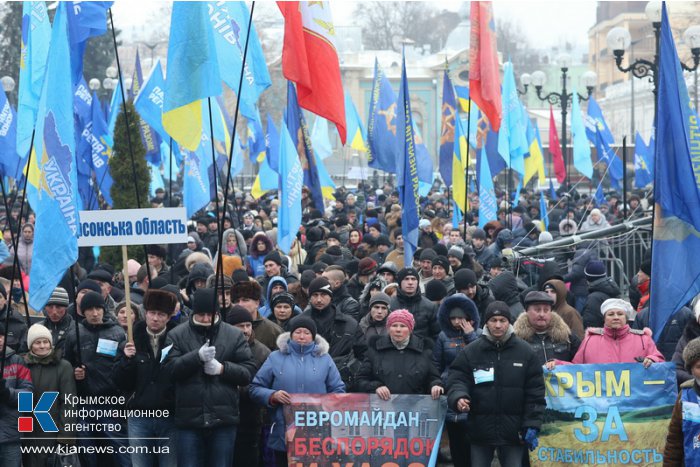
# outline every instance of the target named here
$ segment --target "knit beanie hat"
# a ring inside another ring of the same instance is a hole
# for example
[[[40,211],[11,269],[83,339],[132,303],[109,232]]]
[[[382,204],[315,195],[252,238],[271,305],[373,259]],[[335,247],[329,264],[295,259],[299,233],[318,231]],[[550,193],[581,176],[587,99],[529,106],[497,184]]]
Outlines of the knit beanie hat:
[[[327,278],[323,277],[319,277],[311,281],[309,288],[309,296],[310,296],[317,292],[325,293],[333,297],[333,292],[329,282]]]
[[[690,371],[692,367],[700,358],[700,338],[694,338],[688,343],[683,351],[682,356],[687,370]]]
[[[82,290],[86,289],[99,293],[101,293],[101,288],[99,284],[93,280],[89,279],[84,279],[86,280],[81,281],[78,285],[76,293],[80,292]]]
[[[513,321],[509,306],[505,302],[499,301],[495,301],[489,304],[484,315],[484,323],[488,322],[492,317],[499,316],[505,317],[511,323]]]
[[[437,280],[432,280],[427,282],[425,286],[425,292],[424,296],[431,301],[439,301],[443,299],[447,296],[447,290],[445,285],[441,281]]]
[[[590,260],[587,264],[584,270],[584,273],[588,281],[593,281],[602,278],[606,276],[606,270],[605,266],[603,262],[598,260]]]
[[[454,277],[455,289],[458,291],[463,290],[469,287],[477,284],[477,278],[475,272],[469,269],[461,269],[456,272]]]
[[[390,313],[387,319],[386,326],[389,329],[393,323],[402,323],[408,327],[411,333],[413,332],[415,325],[415,321],[413,316],[408,310],[404,309],[398,309],[400,310],[395,310]]]
[[[307,316],[302,315],[298,315],[291,320],[289,324],[289,329],[290,335],[294,333],[298,328],[304,328],[311,332],[313,340],[315,340],[317,333],[317,327],[315,323],[312,319]]]
[[[48,339],[53,348],[53,341],[51,332],[46,327],[38,323],[31,326],[27,332],[27,345],[30,352],[32,345],[37,339],[44,338]]]
[[[399,271],[397,275],[397,279],[399,284],[407,277],[409,276],[413,276],[418,280],[420,279],[419,272],[414,268],[404,268]]]
[[[448,259],[444,256],[437,256],[436,258],[432,260],[432,266],[436,266],[436,265],[440,266],[444,269],[446,273],[449,273],[450,264]]]
[[[370,308],[376,303],[382,303],[389,307],[391,299],[390,298],[387,294],[383,292],[378,292],[380,293],[375,294],[370,300],[369,304]]]
[[[217,313],[219,310],[219,306],[217,297],[214,289],[202,288],[195,291],[192,302],[192,314]]]
[[[434,249],[430,248],[426,248],[421,252],[420,259],[421,261],[425,260],[429,260],[431,261],[437,257],[437,255]]]
[[[56,287],[52,293],[50,297],[45,306],[51,305],[55,305],[67,307],[69,304],[69,297],[67,292],[64,288],[60,287]]]
[[[105,304],[104,300],[100,294],[93,291],[91,291],[84,295],[81,301],[80,306],[81,310],[87,310],[91,308],[100,308],[105,309]]]
[[[243,307],[239,305],[234,305],[231,309],[226,315],[226,322],[231,325],[234,325],[246,322],[252,323],[253,319],[249,311]]]
[[[358,275],[369,275],[376,271],[377,267],[377,262],[373,259],[369,257],[365,257],[359,261],[358,270]]]
[[[287,304],[294,308],[295,302],[294,296],[287,292],[281,292],[272,296],[270,303],[270,308],[273,309],[279,304]]]
[[[481,228],[476,228],[471,235],[472,239],[475,239],[486,240],[486,235],[485,231]]]
[[[276,263],[281,266],[282,265],[282,261],[280,253],[275,250],[265,255],[263,263],[270,261],[272,261]]]
[[[447,255],[449,257],[454,257],[460,260],[460,261],[463,259],[464,255],[464,250],[460,247],[455,245],[449,248]]]

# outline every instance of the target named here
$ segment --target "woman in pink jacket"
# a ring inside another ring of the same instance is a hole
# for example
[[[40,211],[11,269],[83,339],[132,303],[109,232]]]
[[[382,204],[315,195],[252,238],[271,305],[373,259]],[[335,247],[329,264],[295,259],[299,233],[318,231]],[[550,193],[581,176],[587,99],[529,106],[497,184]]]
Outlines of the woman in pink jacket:
[[[622,363],[641,362],[646,369],[653,363],[666,361],[658,350],[651,336],[651,330],[647,328],[640,330],[631,329],[627,323],[630,316],[634,311],[630,303],[621,299],[607,299],[601,306],[601,312],[604,317],[604,328],[587,328],[585,337],[571,363],[577,364],[600,363]]]

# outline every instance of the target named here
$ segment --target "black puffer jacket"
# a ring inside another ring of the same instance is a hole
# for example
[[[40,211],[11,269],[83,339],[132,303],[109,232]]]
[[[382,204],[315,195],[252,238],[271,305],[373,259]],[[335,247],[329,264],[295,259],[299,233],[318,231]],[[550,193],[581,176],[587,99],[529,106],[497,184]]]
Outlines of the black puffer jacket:
[[[158,353],[154,356],[147,330],[145,321],[140,321],[134,324],[133,331],[134,343],[136,347],[136,355],[132,358],[126,358],[123,353],[123,346],[120,350],[118,360],[112,371],[113,379],[119,388],[127,394],[134,394],[128,403],[128,408],[139,409],[167,409],[171,411],[174,407],[174,387],[171,379],[161,364],[162,353],[167,335],[176,325],[173,321],[169,321],[166,326],[166,331],[160,336],[158,346]]]
[[[480,322],[484,323],[483,322],[484,315],[489,304],[495,301],[491,291],[488,287],[477,284],[476,288],[476,292],[474,298],[472,299],[476,305],[478,309],[479,313]]]
[[[425,338],[430,339],[434,342],[441,329],[437,320],[437,305],[421,295],[420,289],[416,290],[415,294],[411,296],[406,295],[399,287],[398,293],[391,299],[389,310],[406,309],[413,314],[415,325],[413,334]]]
[[[7,326],[7,342],[8,346],[20,353],[27,351],[26,346],[26,340],[27,326],[25,317],[21,314],[13,307],[9,317],[9,326]],[[7,315],[7,306],[0,312],[0,321],[4,324],[6,323]]]
[[[166,371],[171,372],[175,387],[175,423],[177,427],[195,429],[234,425],[239,424],[239,394],[238,387],[249,384],[256,368],[250,349],[242,332],[236,328],[218,319],[212,328],[194,324],[193,315],[187,324],[179,325],[168,334],[165,346],[172,345],[165,362]],[[211,344],[216,347],[215,359],[225,366],[223,374],[215,376],[206,375],[198,351],[208,338]]]
[[[550,325],[545,333],[537,333],[530,323],[527,314],[522,314],[516,321],[514,325],[515,334],[520,338],[529,344],[535,353],[541,365],[551,360],[558,360],[570,362],[576,354],[581,343],[581,340],[576,335],[572,333],[569,327],[557,313],[552,311]]]
[[[520,291],[518,287],[517,279],[513,273],[509,271],[505,271],[500,274],[491,280],[488,284],[489,289],[492,291],[495,300],[502,301],[509,305],[511,315],[513,320],[517,319],[519,315],[525,311],[525,310],[520,300]]]
[[[501,343],[494,342],[486,327],[481,337],[458,354],[450,369],[448,381],[448,406],[457,411],[457,401],[462,398],[470,400],[470,409],[467,428],[471,442],[476,445],[520,445],[519,433],[524,433],[527,428],[540,428],[545,410],[545,390],[542,366],[530,345],[514,335],[511,326]],[[475,371],[493,369],[494,380],[476,384],[474,376]]]
[[[392,394],[430,394],[431,388],[436,385],[443,386],[439,373],[432,360],[432,346],[430,342],[412,334],[406,348],[402,350],[397,349],[388,336],[374,336],[369,339],[367,354],[360,368],[357,378],[357,390],[362,392],[373,393],[378,387],[387,386]]]
[[[666,361],[671,361],[677,345],[683,334],[684,330],[689,322],[695,321],[693,313],[689,308],[684,306],[670,317],[657,339],[655,339],[658,350],[663,354]],[[650,309],[648,304],[637,316],[634,322],[631,326],[634,329],[642,330],[647,327],[650,327]]]
[[[110,315],[106,315],[100,325],[92,325],[83,320],[79,325],[80,355],[83,364],[86,368],[86,376],[84,380],[77,382],[78,394],[84,396],[121,395],[120,391],[114,382],[111,374],[112,368],[117,360],[117,353],[118,349],[114,346],[114,355],[109,355],[111,349],[102,354],[97,352],[98,341],[102,340],[111,345],[122,345],[126,339],[126,335],[122,327]],[[75,326],[73,326],[66,339],[63,358],[69,361],[74,368],[78,366],[78,351]]]
[[[684,382],[693,379],[693,376],[687,371],[683,357],[683,352],[688,343],[692,340],[700,336],[700,324],[697,320],[693,319],[687,323],[682,335],[678,341],[672,359],[676,366],[676,372],[678,387]]]
[[[68,334],[75,326],[73,318],[67,311],[63,318],[58,323],[53,323],[49,318],[45,318],[41,323],[44,326],[52,333],[53,347],[60,357],[64,353],[65,341]]]
[[[589,293],[582,313],[584,328],[595,327],[603,327],[604,321],[601,312],[601,306],[604,301],[610,298],[616,298],[620,297],[620,290],[617,284],[609,277],[605,277],[589,283]]]
[[[357,322],[352,318],[338,311],[332,303],[324,310],[318,311],[310,307],[302,314],[309,317],[318,325],[318,333],[328,341],[329,345],[329,355],[335,360],[339,357],[353,353],[358,360],[362,360],[367,349],[365,340],[362,332]],[[330,327],[323,323],[330,322]]]

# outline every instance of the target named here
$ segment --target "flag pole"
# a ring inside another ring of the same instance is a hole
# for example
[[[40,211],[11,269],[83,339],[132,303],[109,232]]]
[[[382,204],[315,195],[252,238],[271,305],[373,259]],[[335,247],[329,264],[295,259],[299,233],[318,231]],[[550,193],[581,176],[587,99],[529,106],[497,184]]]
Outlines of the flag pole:
[[[217,227],[217,232],[220,240],[223,236],[222,232],[223,220],[223,215],[220,216],[217,179],[218,171],[216,160],[216,155],[213,130],[213,122],[211,104],[211,97],[207,97],[208,106],[209,126],[212,163],[214,180],[212,185],[216,188],[215,199],[215,212]],[[222,243],[219,242],[217,253],[217,263],[215,272],[216,278],[214,285],[214,292],[215,296],[220,289],[221,293],[222,303],[225,303],[223,280],[223,260]],[[214,325],[214,320],[213,318],[210,327],[212,329]],[[235,143],[234,139],[231,141],[231,148]],[[231,161],[229,159],[229,175],[230,173],[230,165]],[[226,199],[224,196],[224,207],[226,204]]]
[[[465,244],[467,241],[467,218],[468,198],[469,184],[468,186],[469,174],[469,160],[470,148],[469,139],[471,127],[471,107],[473,104],[470,97],[469,102],[469,110],[467,113],[466,152],[466,162],[465,185],[464,207],[463,214],[464,227],[463,237]],[[455,141],[456,144],[462,144],[458,141]],[[455,125],[459,124],[455,120]]]
[[[241,72],[239,78],[238,88],[236,94],[236,103],[234,115],[233,127],[231,133],[231,146],[229,150],[228,165],[229,168],[224,189],[224,203],[221,223],[223,226],[223,218],[226,214],[229,187],[231,187],[240,228],[242,223],[240,215],[240,208],[235,200],[235,184],[231,184],[231,167],[233,160],[233,151],[235,143],[240,102],[243,79],[247,58],[250,34],[255,5],[256,1],[252,1],[242,59]],[[223,245],[223,231],[219,227],[218,236],[218,241],[219,263],[223,264],[221,253]],[[241,254],[241,249],[234,231],[234,236],[239,254]],[[221,274],[223,274],[223,268],[221,268]]]
[[[119,57],[113,18],[112,10],[110,7],[109,14],[110,22],[117,66],[120,92],[126,125],[126,131],[127,141],[131,163],[133,180],[137,206],[140,209],[142,205],[138,188],[138,178],[136,172],[134,156],[132,143],[129,129],[130,127],[129,116],[129,112],[127,112],[123,79]],[[145,244],[143,246],[148,283],[150,289],[151,281],[151,275],[150,266],[148,260],[148,251]]]
[[[627,181],[626,183],[627,177],[627,136],[623,136],[623,151],[622,155],[623,161],[623,217],[624,221],[627,221]]]

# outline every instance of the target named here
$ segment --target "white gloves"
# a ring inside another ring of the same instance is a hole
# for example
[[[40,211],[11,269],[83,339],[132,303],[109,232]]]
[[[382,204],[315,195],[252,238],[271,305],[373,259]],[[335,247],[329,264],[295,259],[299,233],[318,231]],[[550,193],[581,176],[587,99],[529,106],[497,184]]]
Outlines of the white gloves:
[[[214,359],[216,350],[214,345],[210,347],[208,339],[203,346],[199,349],[198,353],[199,357],[202,362],[206,363]]]
[[[210,375],[220,375],[223,371],[223,365],[219,361],[215,359],[208,360],[204,364],[204,370],[205,374]]]

